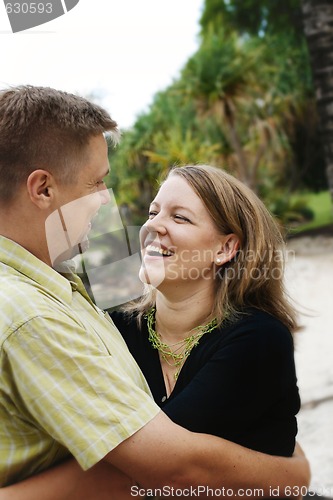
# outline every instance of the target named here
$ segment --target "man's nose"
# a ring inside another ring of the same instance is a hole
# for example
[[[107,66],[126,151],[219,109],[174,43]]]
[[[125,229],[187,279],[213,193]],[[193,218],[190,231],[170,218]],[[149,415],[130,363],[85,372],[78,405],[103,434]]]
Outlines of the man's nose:
[[[101,189],[100,189],[99,193],[101,198],[101,203],[102,205],[106,205],[106,204],[110,203],[111,199],[111,197],[108,189],[106,186]]]

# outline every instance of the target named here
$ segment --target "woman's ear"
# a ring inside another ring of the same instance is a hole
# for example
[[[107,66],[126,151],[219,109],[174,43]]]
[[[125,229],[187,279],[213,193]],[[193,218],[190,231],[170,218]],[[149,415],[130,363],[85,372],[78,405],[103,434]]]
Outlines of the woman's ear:
[[[222,265],[232,260],[235,256],[240,247],[240,241],[237,235],[231,232],[230,234],[223,236],[222,244],[216,255],[215,260],[215,265]]]
[[[48,209],[52,203],[53,199],[54,179],[51,173],[45,170],[39,169],[33,171],[29,176],[27,180],[27,187],[28,193],[32,202],[38,207],[42,209]]]

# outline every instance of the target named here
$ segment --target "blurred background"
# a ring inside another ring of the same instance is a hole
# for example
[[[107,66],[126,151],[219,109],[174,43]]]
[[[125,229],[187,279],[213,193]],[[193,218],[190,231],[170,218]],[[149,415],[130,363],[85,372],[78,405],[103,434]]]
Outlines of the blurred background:
[[[159,182],[170,166],[191,163],[207,163],[226,169],[251,187],[279,220],[288,241],[287,286],[300,311],[301,332],[296,335],[296,361],[303,405],[299,417],[299,439],[311,463],[313,474],[311,487],[319,496],[333,497],[333,283],[333,4],[331,0],[279,0],[185,0],[125,2],[100,1],[91,6],[88,0],[80,0],[78,6],[65,16],[33,31],[14,35],[9,32],[5,12],[0,23],[0,41],[2,48],[1,86],[26,83],[46,85],[82,94],[105,106],[119,123],[122,130],[122,139],[118,148],[110,150],[111,171],[107,186],[113,189],[123,222],[130,227],[138,227],[146,218],[147,208],[155,193]],[[114,286],[118,289],[122,280],[118,277]]]

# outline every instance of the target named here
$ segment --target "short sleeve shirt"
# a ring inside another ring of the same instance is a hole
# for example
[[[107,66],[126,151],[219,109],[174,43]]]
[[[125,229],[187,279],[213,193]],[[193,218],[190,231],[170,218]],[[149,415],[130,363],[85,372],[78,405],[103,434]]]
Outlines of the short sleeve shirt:
[[[149,388],[138,366],[130,354],[125,343],[110,318],[93,304],[76,278],[68,279],[51,268],[18,245],[4,237],[0,237],[0,444],[0,485],[10,484],[43,469],[72,454],[84,469],[90,468],[115,447],[149,422],[159,411],[159,407],[153,402]]]

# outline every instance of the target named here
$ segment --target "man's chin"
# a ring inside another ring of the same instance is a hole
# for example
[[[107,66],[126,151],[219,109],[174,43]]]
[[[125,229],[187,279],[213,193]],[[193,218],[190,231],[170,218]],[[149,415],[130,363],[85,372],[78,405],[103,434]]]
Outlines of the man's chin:
[[[57,265],[62,262],[72,259],[78,255],[85,253],[89,248],[89,241],[90,240],[86,239],[85,240],[72,247],[65,250],[65,251],[58,255],[56,259],[54,259],[53,263],[53,267]]]
[[[90,244],[89,243],[89,239],[87,238],[74,247],[75,251],[76,249],[77,251],[75,254],[75,255],[84,253],[85,252],[89,249]]]
[[[144,267],[141,267],[139,273],[139,277],[140,281],[144,284],[150,284],[150,281],[149,276],[147,272]]]

